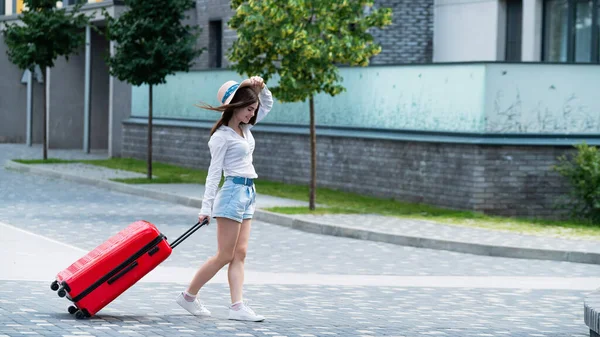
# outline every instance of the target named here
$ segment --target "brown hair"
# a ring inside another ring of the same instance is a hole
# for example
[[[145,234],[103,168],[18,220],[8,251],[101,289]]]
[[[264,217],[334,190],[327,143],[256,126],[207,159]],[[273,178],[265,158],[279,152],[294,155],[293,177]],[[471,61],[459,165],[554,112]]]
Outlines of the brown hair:
[[[229,104],[214,107],[207,104],[197,105],[199,107],[204,109],[222,112],[222,116],[214,125],[211,130],[210,135],[212,136],[220,126],[228,124],[232,117],[235,110],[239,108],[244,108],[258,102],[257,110],[248,123],[253,125],[256,123],[257,113],[260,106],[258,95],[251,87],[242,87],[237,90]]]

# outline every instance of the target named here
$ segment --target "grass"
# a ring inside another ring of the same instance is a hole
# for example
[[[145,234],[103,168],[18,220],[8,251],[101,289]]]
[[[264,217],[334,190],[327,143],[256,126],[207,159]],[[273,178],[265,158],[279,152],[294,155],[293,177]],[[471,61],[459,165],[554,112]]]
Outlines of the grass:
[[[189,183],[204,184],[207,173],[206,171],[180,167],[168,164],[153,162],[152,169],[153,176],[157,177],[152,179],[142,178],[114,179],[112,180],[130,184],[167,183]],[[117,169],[145,174],[147,173],[147,165],[145,161],[128,158],[114,158],[105,160],[88,160],[79,162],[113,169]]]
[[[314,211],[310,211],[307,207],[274,207],[267,210],[284,214],[376,214],[392,216],[400,218],[430,221],[451,225],[489,229],[514,233],[576,239],[600,240],[600,226],[582,221],[557,221],[538,219],[528,219],[491,216],[476,212],[449,210],[420,204],[416,204],[359,196],[341,192],[336,192],[342,195],[346,195],[346,200],[326,202],[328,208],[318,208]],[[355,204],[356,208],[348,207]]]
[[[274,207],[267,210],[285,214],[376,214],[406,218],[433,221],[451,225],[484,228],[517,233],[558,237],[581,238],[596,240],[600,240],[600,226],[584,222],[572,221],[557,221],[524,219],[490,216],[476,212],[452,210],[426,205],[366,196],[324,188],[317,188],[317,203],[328,207],[318,207],[316,211],[311,211],[306,207]],[[165,183],[187,183],[204,184],[207,175],[206,171],[155,162],[153,166],[153,174],[156,178],[149,180],[145,178],[113,179],[117,181],[132,184]],[[50,159],[46,161],[40,160],[14,160],[20,163],[28,164],[61,163],[82,163],[146,174],[146,161],[127,158],[114,158],[105,160],[68,160]],[[287,184],[258,179],[256,183],[257,191],[262,194],[304,201],[308,201],[308,186],[302,185]]]

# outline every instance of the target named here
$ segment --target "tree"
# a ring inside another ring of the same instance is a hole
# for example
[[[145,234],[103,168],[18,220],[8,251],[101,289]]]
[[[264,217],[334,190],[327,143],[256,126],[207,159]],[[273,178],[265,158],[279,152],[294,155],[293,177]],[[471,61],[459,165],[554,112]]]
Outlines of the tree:
[[[275,97],[284,102],[300,102],[309,101],[310,121],[311,171],[309,199],[309,208],[314,211],[316,196],[316,138],[314,100],[315,95],[323,92],[335,97],[346,89],[339,83],[342,79],[338,71],[338,65],[367,66],[371,57],[380,53],[381,47],[373,42],[373,36],[367,31],[374,27],[381,28],[391,23],[391,8],[372,9],[373,1],[355,0],[267,0],[255,1],[232,0],[232,8],[236,12],[229,22],[230,27],[237,30],[238,37],[229,52],[229,58],[233,63],[232,67],[239,73],[245,73],[249,76],[260,74],[267,81],[276,74],[280,78],[277,86],[271,88]]]
[[[42,71],[43,81],[46,88],[43,92],[43,103],[44,107],[42,127],[43,137],[43,159],[47,160],[47,148],[46,91],[48,84],[46,77],[46,69],[53,67],[56,59],[63,56],[68,60],[70,54],[77,52],[85,44],[85,28],[89,23],[89,17],[79,12],[82,5],[78,4],[68,11],[64,8],[60,9],[56,8],[56,0],[24,0],[25,7],[20,18],[21,22],[7,24],[3,32],[9,60],[23,70],[29,70],[33,73],[37,65]]]
[[[600,224],[600,150],[594,146],[590,146],[585,142],[575,145],[576,152],[563,155],[557,158],[559,163],[552,168],[565,178],[571,187],[569,193],[559,198],[559,208],[569,209],[573,219],[580,220],[587,220],[593,224]]]
[[[126,0],[125,4],[130,8],[117,19],[107,16],[107,36],[118,44],[114,54],[107,59],[111,74],[120,80],[136,86],[144,84],[149,86],[148,136],[147,157],[147,178],[152,180],[152,127],[153,105],[153,86],[166,83],[166,77],[177,72],[188,72],[195,58],[201,54],[202,49],[196,49],[195,44],[200,30],[197,26],[183,25],[186,11],[194,7],[195,0]]]

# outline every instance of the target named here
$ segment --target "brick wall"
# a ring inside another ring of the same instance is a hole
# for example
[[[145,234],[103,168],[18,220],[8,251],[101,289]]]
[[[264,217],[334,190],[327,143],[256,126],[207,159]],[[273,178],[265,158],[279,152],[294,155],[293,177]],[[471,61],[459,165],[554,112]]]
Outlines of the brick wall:
[[[374,8],[387,7],[392,9],[392,24],[383,29],[376,29],[371,32],[377,42],[381,44],[382,48],[382,52],[373,58],[371,63],[376,65],[387,64],[412,63],[428,63],[432,62],[433,49],[433,8],[434,0],[375,0]]]
[[[551,217],[559,213],[553,206],[558,196],[567,193],[568,187],[565,180],[551,169],[557,162],[556,158],[571,151],[571,147],[545,146],[479,146],[480,155],[477,164],[480,168],[477,173],[479,189],[472,200],[476,210],[492,214]]]
[[[230,48],[237,37],[235,30],[231,30],[227,24],[233,13],[230,6],[230,1],[222,0],[197,0],[196,5],[196,16],[198,21],[197,24],[202,28],[202,32],[198,41],[198,46],[207,48],[198,59],[193,69],[205,69],[209,68],[209,55],[214,53],[208,50],[209,40],[209,22],[212,20],[222,20],[223,24],[222,43],[222,68],[227,68],[229,64],[226,57],[227,50]]]
[[[372,59],[372,64],[427,63],[432,62],[433,24],[433,0],[376,0],[374,8],[388,7],[393,9],[392,24],[384,29],[375,29],[371,32],[376,42],[380,43],[383,51]],[[226,56],[227,51],[231,46],[237,37],[235,31],[230,29],[227,24],[233,13],[230,7],[230,1],[224,0],[197,0],[196,11],[197,23],[203,30],[198,41],[198,46],[208,48],[209,42],[209,21],[223,19],[223,52],[222,67],[226,69],[229,65]],[[207,49],[199,58],[192,69],[209,69],[209,56],[215,52]]]
[[[468,145],[319,136],[317,142],[318,155],[317,174],[319,185],[362,194],[430,204],[450,208],[483,211],[489,214],[517,216],[541,216],[549,218],[556,217],[558,213],[553,207],[555,199],[566,191],[566,184],[551,168],[557,157],[567,151],[565,147],[500,146]],[[254,155],[254,164],[260,178],[291,183],[308,183],[310,166],[308,135],[300,135],[254,131],[257,145]],[[154,157],[156,161],[172,163],[207,170],[210,159],[207,144],[209,131],[203,128],[155,126],[154,145]],[[146,133],[144,125],[125,123],[124,128],[124,149],[123,156],[144,159],[145,155]]]

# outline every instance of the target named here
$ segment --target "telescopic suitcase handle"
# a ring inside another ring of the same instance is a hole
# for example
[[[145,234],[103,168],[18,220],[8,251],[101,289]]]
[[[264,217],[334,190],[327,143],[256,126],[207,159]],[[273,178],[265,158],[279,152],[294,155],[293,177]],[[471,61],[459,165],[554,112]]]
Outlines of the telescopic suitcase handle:
[[[178,245],[185,240],[195,232],[202,227],[206,225],[208,225],[209,221],[208,219],[204,219],[202,222],[198,222],[179,237],[169,244],[172,249],[173,249]]]

